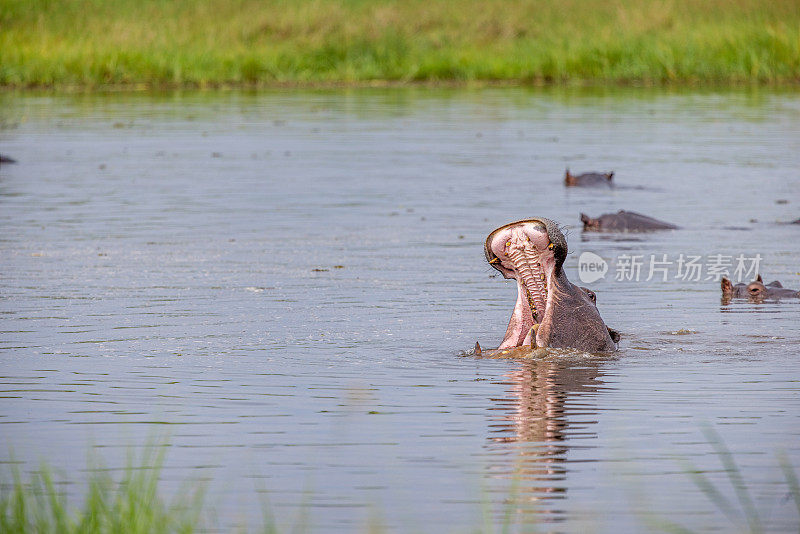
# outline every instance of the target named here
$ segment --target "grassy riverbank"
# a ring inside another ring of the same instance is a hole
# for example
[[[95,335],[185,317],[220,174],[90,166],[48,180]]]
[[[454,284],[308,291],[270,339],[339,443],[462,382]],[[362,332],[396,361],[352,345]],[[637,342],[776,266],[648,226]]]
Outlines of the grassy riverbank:
[[[584,83],[653,84],[794,84],[800,82],[800,4],[795,0],[499,0],[403,0],[62,0],[0,0],[0,87],[96,88],[102,86],[165,87],[348,84],[431,82]]]

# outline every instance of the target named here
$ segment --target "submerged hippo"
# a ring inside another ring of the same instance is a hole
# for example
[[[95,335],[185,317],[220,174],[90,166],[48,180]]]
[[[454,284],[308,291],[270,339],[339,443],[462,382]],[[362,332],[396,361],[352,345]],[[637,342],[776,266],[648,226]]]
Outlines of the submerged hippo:
[[[672,229],[677,229],[678,227],[670,223],[665,222],[634,212],[621,210],[615,214],[604,214],[597,218],[593,218],[581,213],[580,218],[584,225],[583,231],[612,232],[643,232]]]
[[[760,273],[754,281],[748,284],[740,283],[733,285],[731,281],[727,278],[723,277],[721,283],[722,296],[724,300],[729,300],[733,298],[746,298],[752,301],[762,301],[768,299],[793,298],[800,298],[800,291],[784,288],[778,280],[765,285]]]
[[[588,187],[609,186],[613,185],[612,180],[614,175],[614,171],[607,173],[599,173],[593,172],[574,175],[567,169],[565,173],[565,177],[564,182],[566,187]]]
[[[0,164],[16,163],[16,160],[7,156],[0,154]]]
[[[494,230],[485,241],[485,253],[487,261],[505,277],[517,279],[518,297],[506,333],[499,350],[523,346],[563,348],[573,348],[588,352],[612,351],[616,349],[615,341],[620,336],[605,325],[594,302],[594,293],[571,283],[567,278],[563,266],[567,253],[567,244],[564,236],[555,222],[544,218],[535,218],[510,223]],[[476,344],[476,353],[480,353],[480,346]]]

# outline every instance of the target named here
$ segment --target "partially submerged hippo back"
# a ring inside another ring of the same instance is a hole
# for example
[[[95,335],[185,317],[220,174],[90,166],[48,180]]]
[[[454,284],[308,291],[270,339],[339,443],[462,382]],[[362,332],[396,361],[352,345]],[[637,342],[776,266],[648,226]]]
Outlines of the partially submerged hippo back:
[[[593,293],[573,284],[567,279],[563,266],[567,253],[567,243],[562,233],[553,221],[543,218],[534,218],[510,223],[495,230],[489,235],[485,243],[486,260],[506,278],[516,279],[518,291],[517,301],[504,338],[499,348],[506,349],[523,346],[565,348],[572,348],[588,352],[612,351],[616,349],[612,334],[604,323],[593,300]]]
[[[734,284],[727,278],[723,277],[721,281],[722,299],[728,301],[735,298],[745,298],[754,302],[758,302],[769,299],[792,298],[800,298],[800,291],[784,288],[779,281],[774,281],[768,284],[764,284],[760,273],[755,280],[747,284],[743,283]]]
[[[597,218],[592,218],[582,213],[580,217],[584,225],[583,231],[612,232],[643,232],[660,230],[677,229],[676,225],[655,219],[635,212],[621,210],[615,214],[604,214]]]
[[[565,173],[565,177],[564,182],[566,187],[588,187],[609,186],[613,185],[612,180],[614,175],[614,171],[607,173],[599,173],[593,172],[574,175],[567,169]]]

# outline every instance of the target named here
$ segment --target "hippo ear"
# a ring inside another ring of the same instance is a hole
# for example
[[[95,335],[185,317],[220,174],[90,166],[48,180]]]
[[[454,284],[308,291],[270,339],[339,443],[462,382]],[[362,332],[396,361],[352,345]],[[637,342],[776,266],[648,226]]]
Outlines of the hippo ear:
[[[763,280],[760,274],[758,274],[756,280],[756,281],[762,283],[763,285]]]
[[[621,339],[621,335],[617,330],[607,327],[608,332],[611,338],[614,343],[619,343],[620,339]]]
[[[732,291],[732,285],[730,280],[725,277],[722,277],[721,282],[721,289],[723,293],[727,293]]]
[[[575,181],[573,176],[570,172],[568,167],[565,172],[565,176],[564,181],[566,185],[573,185]]]
[[[614,171],[611,172],[606,174],[606,177],[608,181],[610,181],[612,180],[614,175]]]

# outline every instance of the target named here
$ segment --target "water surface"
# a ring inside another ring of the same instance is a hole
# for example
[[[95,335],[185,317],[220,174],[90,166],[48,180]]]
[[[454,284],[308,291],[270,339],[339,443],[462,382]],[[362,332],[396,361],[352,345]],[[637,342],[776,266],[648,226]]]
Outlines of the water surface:
[[[91,449],[113,469],[123,468],[127,452],[155,433],[169,435],[164,488],[169,495],[188,479],[207,480],[218,529],[260,525],[264,495],[280,527],[306,522],[312,531],[362,531],[373,521],[396,532],[464,532],[512,514],[518,529],[566,532],[641,530],[668,520],[699,531],[728,531],[735,526],[693,481],[688,471],[700,470],[742,511],[708,427],[730,448],[766,531],[796,531],[800,519],[777,460],[782,453],[800,469],[800,301],[722,304],[717,279],[677,277],[678,256],[761,256],[759,272],[800,290],[800,226],[782,224],[800,217],[800,98],[794,91],[701,92],[486,89],[395,89],[379,90],[64,96],[4,94],[0,98],[0,152],[19,160],[0,169],[0,354],[2,462],[20,461],[29,472],[43,460],[62,471],[77,502]],[[609,261],[607,277],[592,284],[604,320],[623,334],[619,352],[609,355],[556,354],[524,360],[479,359],[465,354],[478,339],[485,348],[500,343],[515,299],[515,286],[497,277],[483,258],[483,240],[497,225],[532,216],[547,216],[564,225],[571,251],[566,272],[577,283],[579,253],[590,251]],[[677,231],[635,236],[582,235],[578,214],[598,215],[621,209],[635,210],[682,226]],[[561,183],[566,166],[574,172],[615,170],[619,188],[567,191]],[[640,280],[616,279],[621,256],[642,256]],[[650,255],[668,260],[666,282],[658,272],[648,281]]]

